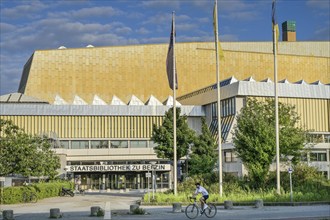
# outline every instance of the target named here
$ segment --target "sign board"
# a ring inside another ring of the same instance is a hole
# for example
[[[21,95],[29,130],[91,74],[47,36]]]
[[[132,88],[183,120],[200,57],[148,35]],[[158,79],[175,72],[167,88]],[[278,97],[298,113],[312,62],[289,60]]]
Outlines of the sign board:
[[[171,165],[169,164],[154,164],[156,165],[148,164],[134,164],[126,165],[128,164],[121,165],[115,164],[117,165],[76,165],[66,166],[67,171],[70,172],[114,172],[131,171],[135,171],[139,172],[144,171],[170,171],[171,169]]]
[[[288,173],[292,173],[293,172],[292,168],[289,168],[288,171]]]
[[[151,173],[146,173],[146,177],[149,178],[151,177]]]
[[[5,182],[5,177],[0,177],[0,182]]]

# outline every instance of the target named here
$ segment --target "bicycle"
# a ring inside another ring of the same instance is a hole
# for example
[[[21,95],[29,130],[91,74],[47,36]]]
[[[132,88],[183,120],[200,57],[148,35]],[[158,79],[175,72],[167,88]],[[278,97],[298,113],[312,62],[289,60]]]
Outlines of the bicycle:
[[[209,206],[205,209],[200,211],[200,209],[201,209],[196,201],[196,197],[190,197],[188,198],[192,201],[193,200],[195,201],[193,203],[188,205],[185,210],[185,215],[190,219],[194,219],[198,216],[199,212],[201,215],[205,214],[208,218],[212,218],[216,215],[217,211],[217,209],[215,205],[210,203],[205,203]]]
[[[36,194],[37,193],[31,192],[23,192],[22,199],[23,202],[26,203],[30,202],[35,203],[37,202],[38,198]]]

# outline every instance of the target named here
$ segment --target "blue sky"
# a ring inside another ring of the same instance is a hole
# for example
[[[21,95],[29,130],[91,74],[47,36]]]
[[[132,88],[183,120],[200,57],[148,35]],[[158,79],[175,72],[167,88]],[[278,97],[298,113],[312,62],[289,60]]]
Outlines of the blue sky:
[[[63,1],[55,0],[0,0],[0,7],[0,95],[6,94],[17,91],[24,64],[35,50],[44,49],[55,49],[62,45],[68,48],[84,47],[90,44],[96,46],[103,46],[137,44],[168,43],[171,25],[171,13],[175,10],[176,20],[177,42],[206,41],[213,41],[212,16],[214,0],[138,0],[67,0]],[[272,41],[271,22],[271,0],[218,0],[219,18],[219,37],[221,41]],[[297,34],[297,41],[330,41],[330,0],[277,0],[277,20],[279,24],[287,20],[296,20]]]

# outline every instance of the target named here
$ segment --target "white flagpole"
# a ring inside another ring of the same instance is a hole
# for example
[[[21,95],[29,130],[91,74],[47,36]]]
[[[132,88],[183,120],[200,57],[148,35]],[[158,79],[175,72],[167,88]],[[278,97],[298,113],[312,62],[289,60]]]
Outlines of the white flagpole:
[[[217,0],[215,0],[215,17],[214,19],[216,20],[215,27],[216,36],[215,37],[216,59],[216,70],[217,90],[217,106],[218,126],[218,161],[219,181],[219,193],[221,197],[222,195],[222,148],[221,144],[222,140],[221,135],[221,117],[220,88],[220,78],[219,63],[218,44],[219,41],[218,36],[218,15],[217,4]]]
[[[173,161],[174,177],[174,195],[177,195],[177,147],[176,124],[176,86],[177,88],[176,81],[176,72],[175,53],[175,39],[176,35],[175,28],[175,13],[173,10],[172,14],[173,24],[173,31],[174,29],[173,38],[173,139],[174,143],[173,145],[174,157]]]
[[[277,50],[275,40],[273,44],[274,50],[274,81],[275,105],[275,122],[276,142],[276,163],[277,183],[277,193],[280,194],[280,159],[279,154],[280,156],[279,149],[279,125],[278,106],[278,91],[277,80],[278,82],[277,75]],[[274,37],[278,37],[276,35],[275,25],[273,31]]]
[[[274,63],[274,85],[275,105],[275,118],[276,146],[276,168],[277,190],[277,194],[280,194],[280,164],[279,135],[279,125],[278,106],[278,91],[277,80],[278,82],[277,75],[277,38],[276,23],[277,22],[273,23],[273,43]],[[273,17],[273,21],[275,21],[275,8],[276,0],[274,0],[273,5]]]

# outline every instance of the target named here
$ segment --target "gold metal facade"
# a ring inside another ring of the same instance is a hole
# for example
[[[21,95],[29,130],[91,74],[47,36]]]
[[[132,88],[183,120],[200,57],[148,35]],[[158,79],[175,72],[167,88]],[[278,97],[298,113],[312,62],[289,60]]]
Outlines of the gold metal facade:
[[[106,139],[136,139],[143,138],[149,139],[152,134],[152,128],[153,124],[160,126],[163,120],[163,116],[29,116],[9,116],[1,115],[1,118],[8,120],[12,120],[15,124],[30,134],[37,134],[37,135],[50,132],[56,133],[57,137],[61,139]]]
[[[320,99],[311,99],[291,98],[279,98],[279,102],[295,106],[295,110],[300,117],[300,121],[298,125],[299,126],[309,131],[326,132],[330,132],[330,100]],[[262,97],[259,97],[258,100],[262,101],[266,98]]]
[[[169,88],[165,66],[168,44],[142,45],[68,49],[48,50],[41,50],[35,51],[31,63],[27,63],[22,78],[27,80],[21,82],[19,92],[53,103],[56,95],[61,96],[67,103],[72,103],[75,95],[79,96],[91,105],[94,95],[97,95],[109,104],[114,94],[127,104],[133,94],[145,103],[152,94],[162,102],[173,92]],[[214,43],[177,43],[176,48],[176,57],[179,88],[176,95],[180,96],[212,84],[216,82],[215,65]],[[243,48],[244,42],[223,44],[225,59],[220,62],[221,81],[233,75],[240,81],[251,76],[258,81],[269,78],[273,81],[274,71],[272,48],[272,44],[255,43],[250,45],[258,52],[249,51]],[[302,79],[309,83],[319,80],[323,83],[330,83],[330,63],[329,48],[323,48],[319,46],[321,52],[317,54],[300,49],[300,44],[287,44],[280,45],[280,52],[278,56],[278,80],[288,79],[291,83]],[[298,51],[300,54],[280,53],[286,48],[293,47],[292,51]],[[313,48],[313,44],[307,44],[308,48]]]

